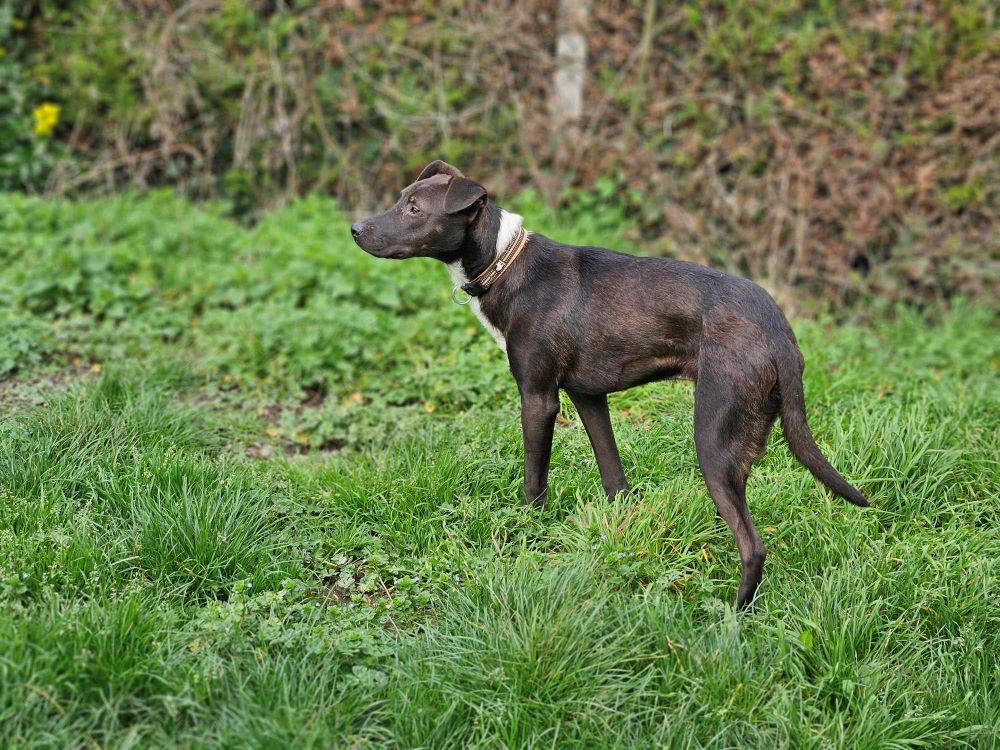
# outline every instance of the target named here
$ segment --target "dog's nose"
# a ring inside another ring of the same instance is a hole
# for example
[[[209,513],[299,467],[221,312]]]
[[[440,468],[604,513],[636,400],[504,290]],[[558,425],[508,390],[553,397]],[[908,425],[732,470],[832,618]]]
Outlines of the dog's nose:
[[[357,239],[362,232],[363,228],[363,222],[357,222],[352,224],[351,229],[352,238]]]

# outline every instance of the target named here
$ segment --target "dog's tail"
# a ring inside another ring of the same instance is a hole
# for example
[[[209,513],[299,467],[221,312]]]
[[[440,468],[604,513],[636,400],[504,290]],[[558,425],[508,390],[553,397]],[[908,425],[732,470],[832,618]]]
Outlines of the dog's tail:
[[[777,357],[778,380],[781,397],[780,411],[783,430],[792,453],[816,478],[830,490],[854,505],[866,507],[870,504],[859,490],[846,481],[824,457],[814,439],[806,419],[804,394],[801,376],[800,358],[794,352],[788,352]]]

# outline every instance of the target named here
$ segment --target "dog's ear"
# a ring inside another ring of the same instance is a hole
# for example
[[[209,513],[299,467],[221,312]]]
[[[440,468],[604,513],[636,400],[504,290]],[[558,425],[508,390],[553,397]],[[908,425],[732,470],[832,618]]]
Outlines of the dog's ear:
[[[444,201],[445,212],[449,214],[458,213],[467,209],[481,201],[485,201],[488,192],[482,185],[462,177],[455,177],[450,180]]]
[[[423,180],[438,174],[443,174],[459,178],[464,178],[464,174],[459,170],[451,165],[441,160],[435,160],[426,166],[418,176],[417,181]]]

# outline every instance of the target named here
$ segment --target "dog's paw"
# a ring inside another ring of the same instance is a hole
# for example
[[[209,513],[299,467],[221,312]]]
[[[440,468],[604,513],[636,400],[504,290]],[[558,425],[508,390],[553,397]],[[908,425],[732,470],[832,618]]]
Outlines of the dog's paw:
[[[540,509],[545,508],[547,501],[547,490],[534,497],[524,493],[521,498],[521,505],[525,507],[536,507]]]

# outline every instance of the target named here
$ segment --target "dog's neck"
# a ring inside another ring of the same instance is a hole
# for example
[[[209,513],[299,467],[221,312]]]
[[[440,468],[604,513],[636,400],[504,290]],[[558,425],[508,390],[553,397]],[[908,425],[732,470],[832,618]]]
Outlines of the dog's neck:
[[[448,265],[458,286],[464,284],[477,276],[489,266],[496,258],[516,237],[524,220],[521,216],[502,209],[488,201],[471,227],[457,259]]]

